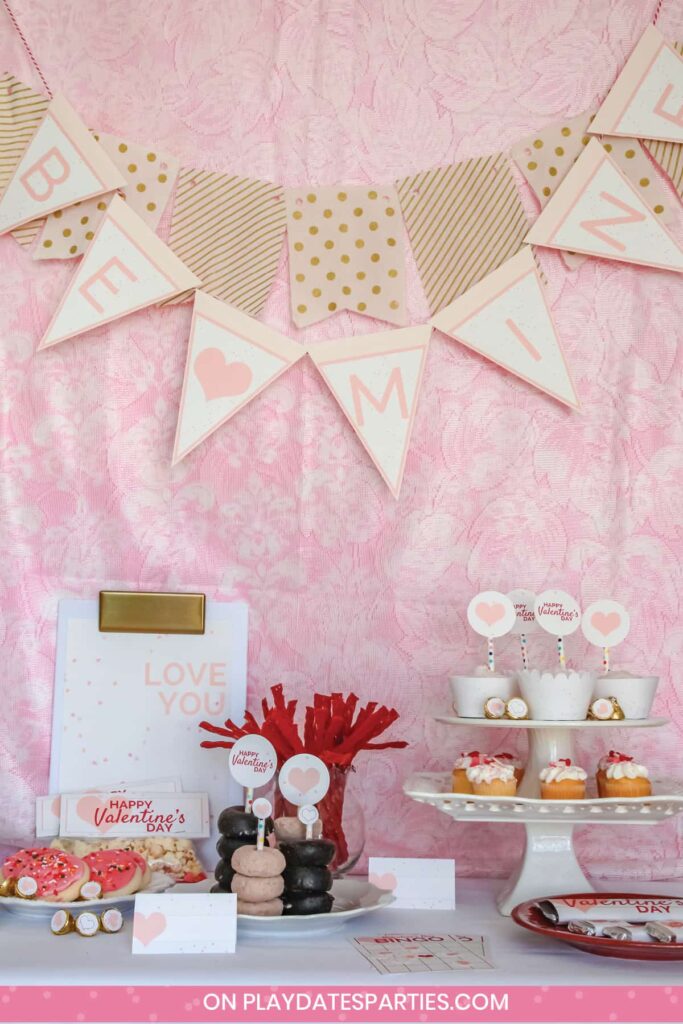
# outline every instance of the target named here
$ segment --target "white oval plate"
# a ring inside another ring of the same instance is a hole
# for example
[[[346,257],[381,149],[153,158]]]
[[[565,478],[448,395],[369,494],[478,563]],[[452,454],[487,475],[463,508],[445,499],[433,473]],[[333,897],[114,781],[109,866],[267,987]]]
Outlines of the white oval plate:
[[[350,878],[333,881],[332,894],[335,898],[332,911],[328,914],[272,917],[262,917],[240,914],[236,917],[240,934],[247,935],[286,937],[307,937],[312,935],[325,933],[341,929],[348,921],[385,908],[394,902],[395,898],[390,892],[381,890],[366,880]]]
[[[132,908],[135,898],[134,894],[130,895],[92,900],[83,900],[67,902],[56,902],[41,900],[28,900],[15,897],[8,897],[0,898],[0,907],[13,915],[30,918],[49,919],[57,909],[63,909],[73,913],[78,913],[87,909],[93,909],[97,911],[111,907],[117,907],[123,911]],[[161,893],[174,886],[171,876],[163,872],[153,872],[150,883],[143,892],[150,893]]]

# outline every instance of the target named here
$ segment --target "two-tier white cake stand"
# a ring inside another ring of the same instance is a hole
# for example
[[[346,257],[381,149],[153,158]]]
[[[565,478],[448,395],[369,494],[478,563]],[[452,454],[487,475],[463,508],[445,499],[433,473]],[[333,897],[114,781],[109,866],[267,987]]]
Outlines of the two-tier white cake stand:
[[[650,728],[667,724],[667,719],[622,720],[605,722],[589,720],[565,722],[532,720],[496,720],[439,716],[437,721],[456,726],[528,730],[529,752],[525,774],[516,796],[496,798],[452,793],[451,773],[415,772],[404,785],[404,793],[418,802],[431,804],[457,821],[478,821],[525,824],[527,845],[520,863],[498,901],[499,911],[506,916],[520,903],[536,897],[558,893],[595,891],[579,865],[574,849],[573,834],[576,824],[649,824],[667,819],[683,811],[683,783],[672,779],[652,779],[652,797],[631,799],[597,798],[590,779],[586,800],[550,801],[540,799],[539,771],[552,760],[571,758],[575,763],[574,738],[577,729]]]

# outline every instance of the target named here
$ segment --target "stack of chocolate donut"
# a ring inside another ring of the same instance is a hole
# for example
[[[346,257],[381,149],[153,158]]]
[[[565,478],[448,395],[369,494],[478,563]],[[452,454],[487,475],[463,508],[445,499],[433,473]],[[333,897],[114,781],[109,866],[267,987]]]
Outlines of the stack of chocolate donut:
[[[286,865],[283,876],[284,880],[284,914],[294,916],[327,913],[331,910],[334,899],[329,891],[332,886],[332,876],[328,867],[335,855],[335,843],[319,837],[318,839],[303,839],[280,842],[279,849],[283,855]]]

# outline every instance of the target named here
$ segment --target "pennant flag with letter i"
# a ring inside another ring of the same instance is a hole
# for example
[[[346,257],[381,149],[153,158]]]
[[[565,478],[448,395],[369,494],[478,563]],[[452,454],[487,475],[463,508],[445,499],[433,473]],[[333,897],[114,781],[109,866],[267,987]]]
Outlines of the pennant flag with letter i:
[[[592,139],[537,220],[525,240],[535,245],[584,253],[588,255],[679,272],[683,272],[683,250],[612,160],[599,141]]]
[[[683,143],[683,58],[655,27],[650,24],[643,34],[626,64],[597,113],[589,129],[590,133],[633,137]]]
[[[56,96],[49,104],[42,119],[21,158],[18,162],[0,200],[0,234],[75,203],[116,190],[125,184],[125,179],[63,96]]]
[[[578,408],[578,401],[543,288],[542,282],[530,248],[526,247],[430,320],[432,325],[444,334],[460,342],[563,403]]]
[[[351,337],[319,344],[309,349],[309,354],[395,498],[399,496],[416,410],[429,340],[432,328],[427,324],[368,335]]]
[[[90,245],[75,273],[39,345],[39,349],[43,349],[144,308],[201,283],[164,243],[120,197],[115,196],[111,201]]]
[[[306,349],[257,320],[203,292],[195,292],[193,315],[173,455],[173,464],[177,463],[290,367],[306,354]]]

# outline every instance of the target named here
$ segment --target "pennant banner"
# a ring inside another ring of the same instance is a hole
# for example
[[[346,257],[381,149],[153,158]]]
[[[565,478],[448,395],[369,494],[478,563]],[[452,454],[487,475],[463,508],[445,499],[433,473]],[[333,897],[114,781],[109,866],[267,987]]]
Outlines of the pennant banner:
[[[396,330],[346,338],[316,345],[308,350],[310,355],[395,498],[399,496],[414,420],[431,330],[430,324]]]
[[[64,98],[58,95],[48,106],[43,118],[16,167],[0,200],[0,234],[73,203],[112,191],[126,184],[123,177]]]
[[[307,353],[304,347],[236,309],[202,292],[197,292],[195,296],[191,330],[173,454],[173,465],[178,462],[291,366]]]
[[[397,183],[403,215],[431,313],[436,313],[501,264],[521,248],[529,225],[505,154],[499,153],[407,177]]]
[[[501,366],[530,384],[569,406],[578,407],[578,401],[543,288],[542,282],[530,248],[526,247],[430,321],[434,327]]]
[[[550,202],[542,212],[527,236],[527,241],[537,245],[580,252],[589,255],[676,271],[683,272],[683,251],[611,159],[597,140],[592,139]]]
[[[0,193],[5,188],[37,127],[42,120],[49,101],[48,97],[35,92],[28,86],[9,73],[0,76]],[[34,240],[40,228],[40,221],[20,227],[12,232],[14,238],[25,247]]]
[[[287,190],[286,197],[292,316],[297,326],[302,327],[323,320],[342,308],[397,324],[407,323],[403,238],[398,196],[394,186],[337,186],[328,188],[308,188]]]
[[[592,133],[635,137],[683,143],[683,59],[651,24],[646,29],[598,112],[590,128]]]
[[[669,178],[678,194],[679,198],[683,199],[683,143],[644,140],[643,144],[655,162]],[[683,55],[683,42],[676,42],[672,44],[678,55]]]
[[[286,223],[285,207],[282,188],[271,183],[184,167],[180,173],[172,217],[169,245],[182,261],[201,278],[203,290],[253,315],[261,311],[268,295],[279,263]],[[185,301],[186,294],[173,301]]]
[[[93,136],[119,171],[125,183],[122,188],[127,204],[152,230],[156,229],[172,192],[179,169],[179,163],[174,157],[151,148],[103,133]],[[47,217],[33,256],[37,259],[70,259],[81,255],[88,246],[107,206],[106,200],[94,198],[54,212]]]
[[[92,241],[42,339],[39,348],[43,349],[144,308],[188,288],[199,286],[200,282],[119,196],[115,196],[111,201]]]

